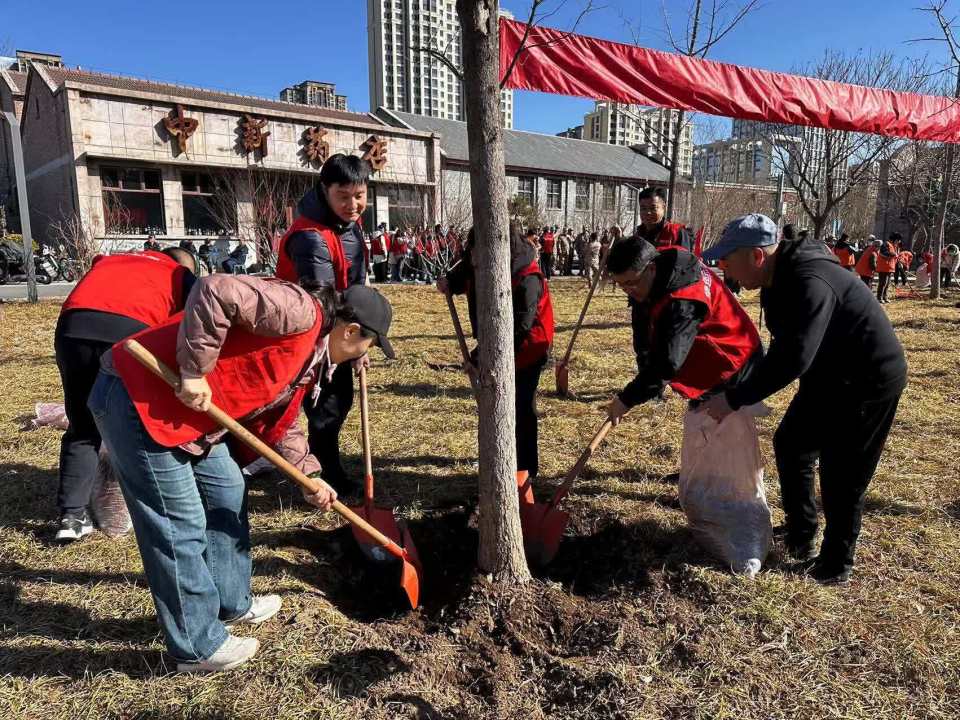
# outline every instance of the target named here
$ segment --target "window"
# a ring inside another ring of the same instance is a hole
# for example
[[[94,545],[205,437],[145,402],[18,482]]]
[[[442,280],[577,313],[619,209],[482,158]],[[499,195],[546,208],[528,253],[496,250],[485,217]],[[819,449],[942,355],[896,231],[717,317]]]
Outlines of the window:
[[[562,181],[558,179],[547,179],[546,194],[546,205],[548,209],[560,209],[562,206]]]
[[[518,187],[517,196],[532,205],[534,204],[535,182],[533,177],[523,176],[518,178]]]
[[[591,188],[590,183],[583,181],[576,181],[576,195],[575,206],[577,210],[588,210],[590,206],[590,192]]]
[[[616,201],[616,186],[612,184],[608,184],[603,186],[603,209],[608,211],[615,209]]]
[[[184,225],[186,235],[217,235],[235,230],[236,226],[236,210],[226,197],[217,193],[221,190],[211,176],[205,173],[181,172]]]
[[[165,229],[160,172],[152,169],[104,167],[101,171],[102,195],[106,233],[143,235],[150,234],[165,234]]]

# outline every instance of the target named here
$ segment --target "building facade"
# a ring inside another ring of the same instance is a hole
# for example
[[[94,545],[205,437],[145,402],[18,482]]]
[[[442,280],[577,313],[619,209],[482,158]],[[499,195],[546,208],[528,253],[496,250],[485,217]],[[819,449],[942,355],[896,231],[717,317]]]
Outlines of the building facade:
[[[280,100],[287,102],[308,105],[343,111],[347,111],[347,97],[336,93],[335,84],[308,80],[293,86],[283,89],[280,94]]]
[[[657,162],[667,166],[671,162],[673,143],[678,134],[679,114],[677,110],[647,107],[606,101],[597,101],[593,112],[584,115],[582,135],[583,139],[597,142],[634,147]],[[685,122],[680,135],[680,152],[678,160],[679,174],[690,175],[692,171],[693,149],[692,123]]]
[[[11,127],[0,115],[0,212],[2,216],[0,222],[9,232],[20,232],[19,213],[13,157]],[[0,70],[0,112],[12,112],[18,120],[22,120],[27,74],[12,69]],[[0,227],[1,233],[4,227]]]
[[[617,224],[631,230],[639,224],[637,197],[639,190],[650,185],[667,187],[670,172],[635,149],[621,146],[593,144],[574,139],[506,129],[504,135],[507,194],[513,208],[524,207],[526,216],[536,224],[576,228],[598,229]],[[472,225],[468,145],[465,122],[431,118],[379,108],[375,113],[385,121],[400,127],[432,134],[440,139],[442,169],[439,213],[441,222],[462,228]]]
[[[391,206],[414,195],[423,204],[419,209],[428,220],[435,216],[439,183],[439,144],[428,134],[390,126],[369,114],[352,113],[119,76],[33,65],[27,75],[22,128],[33,231],[38,240],[57,241],[58,223],[70,219],[106,249],[138,248],[149,233],[163,243],[189,238],[263,243],[264,219],[274,217],[273,234],[291,221],[300,195],[315,182],[324,159],[337,152],[366,155],[380,167],[370,184],[370,206],[363,222],[369,227],[389,217]]]
[[[371,106],[444,119],[465,120],[465,110],[462,84],[456,74],[438,55],[442,55],[457,68],[462,67],[462,42],[455,0],[368,0],[368,51]],[[513,92],[505,89],[501,94],[501,112],[504,128],[513,128]],[[504,16],[511,17],[507,12],[500,12]]]
[[[804,173],[815,186],[823,182],[823,170],[825,163],[825,130],[820,128],[786,125],[773,125],[759,121],[735,119],[732,122],[731,138],[737,140],[761,140],[765,139],[776,147],[780,147],[784,150],[781,164],[792,167],[789,172],[796,174],[796,165],[800,165],[805,169]]]
[[[766,139],[761,138],[753,140],[722,140],[695,146],[693,156],[693,177],[695,182],[741,183],[752,185],[770,185],[778,183],[782,166],[772,144]]]

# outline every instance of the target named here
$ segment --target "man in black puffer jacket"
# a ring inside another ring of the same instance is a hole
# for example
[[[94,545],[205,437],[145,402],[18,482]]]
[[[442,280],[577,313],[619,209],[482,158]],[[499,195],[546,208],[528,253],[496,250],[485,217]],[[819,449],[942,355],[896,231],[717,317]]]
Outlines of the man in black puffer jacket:
[[[760,298],[772,339],[768,352],[746,380],[707,402],[706,410],[718,421],[735,409],[764,400],[799,378],[799,388],[773,438],[786,521],[785,538],[789,552],[805,563],[814,578],[825,584],[847,582],[851,575],[867,487],[874,474],[906,383],[907,368],[903,349],[886,314],[857,275],[844,270],[834,255],[817,239],[778,243],[776,225],[761,214],[740,217],[727,226],[718,244],[704,253],[705,259],[719,259],[724,271],[748,289],[762,288]],[[818,524],[815,500],[815,469],[818,458],[825,529],[818,556],[814,544]]]
[[[312,288],[330,286],[341,292],[354,285],[366,285],[366,250],[359,219],[367,205],[367,182],[371,172],[370,164],[358,157],[336,154],[324,163],[318,184],[303,197],[298,206],[298,216],[281,241],[278,250],[277,277]],[[339,432],[352,406],[354,390],[351,364],[344,364],[337,367],[329,381],[318,386],[318,395],[303,402],[308,421],[310,450],[320,462],[324,480],[342,495],[348,495],[359,488],[359,484],[348,479],[342,466],[339,447]],[[365,356],[353,364],[370,364]]]

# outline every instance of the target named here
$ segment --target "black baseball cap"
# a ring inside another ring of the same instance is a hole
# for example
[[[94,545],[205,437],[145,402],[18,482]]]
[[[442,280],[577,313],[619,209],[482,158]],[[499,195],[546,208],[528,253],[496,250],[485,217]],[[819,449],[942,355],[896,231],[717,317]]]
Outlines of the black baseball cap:
[[[346,289],[342,294],[343,302],[352,308],[359,324],[375,336],[374,344],[380,347],[387,359],[395,359],[395,354],[387,336],[392,319],[392,308],[388,300],[378,291],[373,288],[362,285],[355,285]]]

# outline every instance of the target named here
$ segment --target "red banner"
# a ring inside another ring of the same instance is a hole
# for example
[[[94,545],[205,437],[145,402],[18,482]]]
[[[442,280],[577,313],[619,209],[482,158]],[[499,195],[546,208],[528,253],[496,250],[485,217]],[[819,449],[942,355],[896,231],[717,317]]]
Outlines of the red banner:
[[[744,67],[597,39],[544,27],[533,27],[505,87],[651,106],[689,110],[735,118],[863,132],[923,140],[960,142],[960,104],[949,98],[885,90]],[[500,71],[502,77],[520,45],[527,25],[522,22],[500,19]]]

